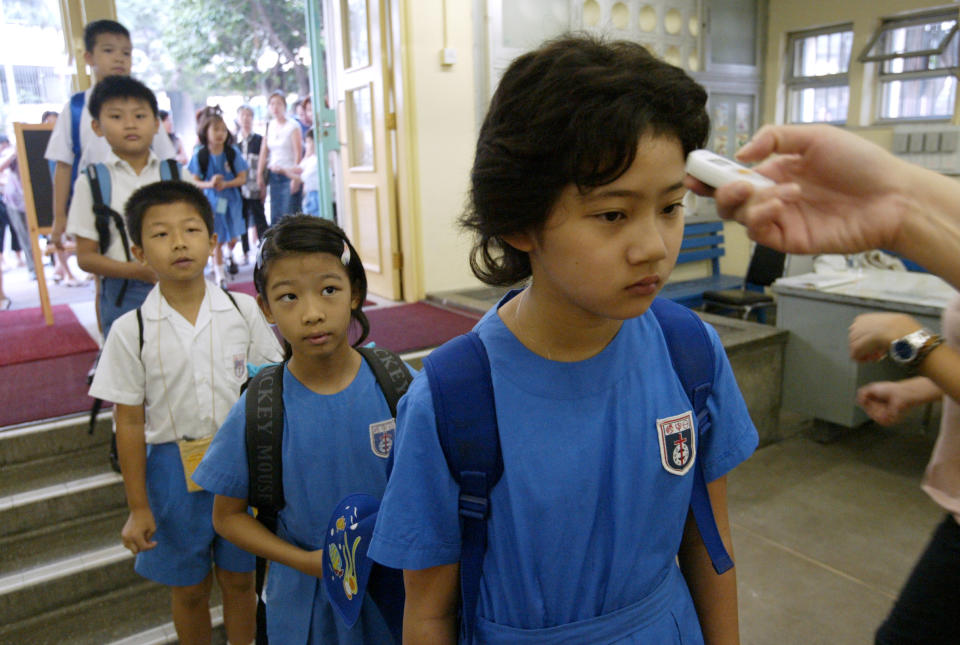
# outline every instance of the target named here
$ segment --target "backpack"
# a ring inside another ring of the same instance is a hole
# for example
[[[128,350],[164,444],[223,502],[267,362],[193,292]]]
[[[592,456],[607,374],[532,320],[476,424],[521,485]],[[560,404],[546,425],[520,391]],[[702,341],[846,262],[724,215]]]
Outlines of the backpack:
[[[125,256],[128,262],[132,261],[129,246],[129,241],[123,217],[116,211],[110,207],[111,199],[111,175],[106,165],[102,163],[89,164],[85,170],[90,186],[96,227],[99,239],[99,249],[101,254],[105,254],[110,244],[110,224],[112,220],[122,239]],[[160,173],[161,181],[180,180],[179,166],[175,160],[168,159],[160,162]],[[129,281],[124,280],[115,303],[119,307],[123,301]]]
[[[249,381],[246,391],[246,423],[245,430],[249,488],[248,503],[257,510],[256,519],[272,533],[277,533],[278,512],[285,506],[283,490],[281,452],[284,414],[282,397],[283,363],[265,366]],[[390,409],[391,415],[396,416],[397,403],[413,379],[403,361],[394,353],[379,347],[359,347],[357,349],[371,368]],[[367,587],[399,644],[402,621],[402,579],[400,571],[373,564],[374,574]],[[265,558],[256,557],[257,629],[257,645],[267,644],[265,605],[262,594],[266,568]],[[334,608],[351,628],[359,613],[360,603],[354,603],[355,612],[350,616],[343,614],[343,608],[334,603]],[[337,509],[356,502],[354,494],[337,504]],[[366,512],[368,518],[378,509],[378,501],[370,496],[363,496],[373,500],[374,506]],[[371,562],[365,556],[366,540],[362,560],[367,561],[367,573]],[[324,569],[326,573],[328,557],[324,551]],[[391,462],[388,458],[388,478]],[[367,521],[371,530],[373,522]]]
[[[207,173],[209,166],[211,155],[209,149],[205,146],[201,146],[197,152],[197,159],[199,167],[201,171],[200,175],[202,179],[207,179]],[[224,148],[226,166],[235,177],[237,174],[234,164],[236,157],[236,149],[231,145]]]
[[[465,642],[473,643],[481,572],[486,549],[487,519],[490,514],[490,494],[503,472],[493,389],[488,357],[478,334],[472,331],[448,341],[423,360],[432,396],[439,440],[451,474],[460,487],[459,512],[462,530],[462,545],[460,561],[460,633]],[[656,298],[650,306],[663,331],[674,368],[694,409],[697,433],[710,428],[710,418],[706,403],[712,390],[715,361],[711,343],[704,324],[692,310],[664,298]],[[695,461],[691,508],[714,568],[719,575],[734,566],[720,537],[707,491],[701,459]]]

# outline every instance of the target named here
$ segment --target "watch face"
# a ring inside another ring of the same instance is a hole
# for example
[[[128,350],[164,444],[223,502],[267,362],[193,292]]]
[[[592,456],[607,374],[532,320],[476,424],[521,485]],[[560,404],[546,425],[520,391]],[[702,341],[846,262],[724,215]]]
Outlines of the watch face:
[[[917,351],[915,347],[908,341],[904,339],[900,339],[893,344],[892,349],[895,358],[901,361],[909,361],[914,357]]]

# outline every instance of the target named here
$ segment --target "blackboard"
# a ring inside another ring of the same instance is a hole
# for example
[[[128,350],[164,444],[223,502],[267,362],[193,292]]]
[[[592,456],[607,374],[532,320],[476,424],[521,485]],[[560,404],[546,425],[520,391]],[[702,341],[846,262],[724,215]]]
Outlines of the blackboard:
[[[52,178],[49,163],[44,157],[47,146],[52,133],[52,125],[42,124],[24,124],[18,130],[18,137],[22,137],[22,144],[26,154],[19,157],[18,162],[23,166],[21,177],[28,177],[33,197],[37,225],[39,229],[50,229],[53,224],[53,193]],[[26,194],[27,187],[25,182],[24,189]],[[18,151],[20,143],[18,140]]]

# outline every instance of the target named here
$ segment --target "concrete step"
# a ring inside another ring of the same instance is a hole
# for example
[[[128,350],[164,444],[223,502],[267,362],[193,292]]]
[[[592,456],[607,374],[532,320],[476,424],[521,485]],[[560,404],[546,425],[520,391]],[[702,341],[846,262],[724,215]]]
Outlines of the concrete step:
[[[0,613],[6,622],[18,622],[136,584],[142,579],[133,571],[133,555],[121,546],[116,545],[67,557],[38,566],[13,572],[0,578]]]
[[[40,488],[47,488],[58,484],[109,472],[111,471],[108,454],[109,449],[107,444],[99,444],[80,450],[53,454],[47,457],[7,465],[0,468],[0,495],[8,496]]]
[[[170,593],[166,587],[141,579],[135,584],[17,622],[3,620],[0,624],[0,645],[60,645],[67,643],[74,645],[156,645],[178,642],[171,620]],[[219,598],[215,586],[211,614],[215,627],[213,645],[221,645],[227,642],[223,633]]]
[[[63,522],[102,513],[126,505],[121,476],[111,471],[91,476],[25,492],[0,497],[0,538],[36,530]]]
[[[97,550],[120,544],[120,532],[128,514],[127,509],[123,506],[16,534],[0,538],[0,577],[25,569],[36,567],[48,562],[64,559],[74,554]]]
[[[107,411],[100,414],[93,435],[87,433],[88,415],[80,415],[29,425],[5,429],[0,429],[0,467],[5,468],[10,465],[28,462],[33,460],[47,458],[53,455],[66,454],[109,443],[112,430],[111,412]]]

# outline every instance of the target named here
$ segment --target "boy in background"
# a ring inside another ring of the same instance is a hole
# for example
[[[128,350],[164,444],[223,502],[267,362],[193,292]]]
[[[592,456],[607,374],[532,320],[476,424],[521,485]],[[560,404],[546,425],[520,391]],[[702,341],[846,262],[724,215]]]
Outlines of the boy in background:
[[[150,148],[159,123],[157,101],[152,91],[140,82],[128,76],[111,76],[99,82],[91,93],[88,108],[93,118],[92,128],[98,138],[106,142],[109,148],[104,164],[109,175],[110,199],[106,206],[121,214],[128,197],[139,187],[159,181],[161,177],[161,161]],[[105,340],[113,321],[122,314],[140,305],[156,281],[156,275],[149,266],[133,261],[114,218],[108,218],[109,242],[101,252],[101,235],[94,209],[94,200],[89,178],[85,174],[78,177],[70,207],[67,232],[76,237],[78,263],[83,270],[100,276],[99,312]]]
[[[281,350],[252,297],[239,293],[231,295],[204,279],[205,264],[217,242],[211,206],[201,191],[186,182],[164,181],[138,188],[127,202],[126,216],[136,258],[159,279],[142,306],[117,320],[104,348],[89,395],[115,402],[119,456],[130,514],[121,532],[122,544],[136,556],[135,570],[143,577],[171,587],[173,622],[181,643],[211,643],[209,602],[214,570],[222,592],[224,621],[228,643],[251,644],[255,630],[254,557],[215,534],[212,522],[213,494],[198,488],[190,479],[208,444],[239,395],[247,374],[247,362],[258,364],[281,360]]]
[[[78,174],[89,164],[105,161],[110,150],[102,138],[95,135],[91,124],[93,116],[89,108],[90,97],[97,83],[111,76],[129,76],[132,63],[132,45],[129,32],[121,23],[110,20],[97,20],[86,25],[84,29],[85,61],[91,68],[94,85],[90,89],[72,96],[61,111],[63,118],[58,119],[45,152],[46,159],[56,162],[54,173],[54,226],[49,240],[58,248],[62,247],[61,238],[66,226],[71,189]],[[157,129],[153,133],[153,149],[159,159],[173,158],[176,152],[165,131]]]

